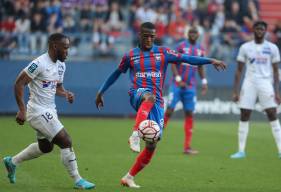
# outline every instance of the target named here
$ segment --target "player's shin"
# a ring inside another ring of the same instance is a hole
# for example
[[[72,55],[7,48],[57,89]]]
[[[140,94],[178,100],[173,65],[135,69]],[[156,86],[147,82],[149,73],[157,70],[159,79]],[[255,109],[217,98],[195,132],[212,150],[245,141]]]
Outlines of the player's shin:
[[[166,128],[169,120],[170,119],[170,115],[166,112],[165,111],[164,120],[164,128]]]
[[[184,149],[185,151],[189,149],[190,149],[190,145],[192,136],[193,118],[192,116],[187,116],[185,117],[184,128],[185,134]]]
[[[38,143],[33,143],[31,144],[19,153],[13,157],[12,158],[12,163],[15,165],[17,165],[24,161],[25,161],[40,157],[43,153],[44,154],[39,148],[39,147]]]
[[[141,153],[140,153],[136,159],[135,163],[134,164],[131,168],[129,172],[130,175],[133,176],[134,176],[140,171],[148,164],[149,164],[150,161],[153,155],[155,150],[153,149],[154,150],[148,149],[146,146]]]
[[[239,152],[245,152],[246,144],[249,128],[249,122],[247,121],[241,121],[239,122],[238,135],[238,140]]]
[[[138,129],[139,125],[142,121],[146,120],[154,104],[153,102],[149,101],[143,101],[138,110],[136,118],[136,121],[133,129],[134,129],[135,132]]]
[[[278,119],[276,120],[270,122],[270,123],[272,130],[273,135],[278,149],[278,153],[281,154],[281,129],[279,120]]]
[[[61,157],[62,161],[70,176],[74,179],[75,183],[79,181],[81,178],[80,173],[79,175],[78,167],[75,154],[72,148],[64,148],[66,149],[61,149]]]

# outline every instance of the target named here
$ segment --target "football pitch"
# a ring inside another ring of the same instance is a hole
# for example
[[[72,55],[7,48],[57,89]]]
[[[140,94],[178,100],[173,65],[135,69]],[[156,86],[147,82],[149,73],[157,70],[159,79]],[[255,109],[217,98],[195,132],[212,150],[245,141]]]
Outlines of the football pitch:
[[[278,159],[277,151],[268,122],[251,122],[247,150],[247,158],[239,160],[230,159],[229,155],[235,152],[237,148],[237,122],[218,122],[196,121],[194,130],[192,146],[201,152],[195,156],[187,156],[182,153],[183,134],[182,121],[178,120],[170,121],[168,127],[164,132],[162,140],[158,145],[157,151],[152,161],[135,179],[136,183],[141,185],[141,189],[131,189],[120,186],[120,179],[128,170],[134,161],[136,154],[130,151],[127,142],[133,123],[132,119],[115,118],[114,119],[65,117],[60,119],[72,137],[74,149],[77,157],[80,173],[85,178],[96,183],[96,188],[92,191],[103,192],[133,191],[144,192],[281,192],[281,159]],[[2,162],[0,168],[0,192],[57,192],[74,191],[72,182],[60,161],[60,150],[56,147],[53,152],[34,160],[22,163],[17,169],[17,184],[9,184],[6,175],[6,171]],[[14,155],[35,140],[34,131],[27,125],[21,126],[17,125],[13,117],[0,117],[0,159],[7,155]]]

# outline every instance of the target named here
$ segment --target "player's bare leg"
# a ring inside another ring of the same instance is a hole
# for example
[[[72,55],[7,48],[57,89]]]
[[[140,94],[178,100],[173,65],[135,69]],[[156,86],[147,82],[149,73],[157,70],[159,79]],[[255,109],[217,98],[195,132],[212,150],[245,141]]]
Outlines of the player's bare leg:
[[[129,137],[129,141],[130,149],[134,152],[140,153],[140,138],[137,131],[139,127],[139,125],[142,121],[146,120],[156,100],[155,96],[148,92],[144,94],[142,98],[142,102],[139,108],[137,113],[135,125],[134,126],[132,135]]]
[[[23,162],[26,161],[37,158],[46,153],[48,153],[52,151],[53,149],[53,144],[51,143],[46,139],[39,139],[37,143],[33,143],[31,144],[23,150],[14,156],[12,157],[10,156],[4,157],[3,161],[8,173],[7,177],[9,178],[10,183],[15,183],[16,181],[16,167]]]
[[[135,183],[134,180],[135,175],[136,175],[147,165],[148,165],[155,151],[157,142],[146,142],[146,145],[144,149],[138,156],[134,164],[131,168],[129,172],[121,179],[121,184],[124,186],[132,188],[140,188],[140,186]]]
[[[78,168],[76,157],[72,147],[72,142],[70,137],[67,133],[65,129],[62,129],[54,138],[52,142],[57,145],[61,148],[61,159],[65,167],[69,174],[73,179],[75,183],[74,188],[81,189],[91,189],[95,187],[95,184],[92,183],[82,178],[79,173]]]
[[[174,111],[173,109],[168,107],[166,111],[165,110],[164,121],[164,128],[166,128],[169,120],[171,117]]]

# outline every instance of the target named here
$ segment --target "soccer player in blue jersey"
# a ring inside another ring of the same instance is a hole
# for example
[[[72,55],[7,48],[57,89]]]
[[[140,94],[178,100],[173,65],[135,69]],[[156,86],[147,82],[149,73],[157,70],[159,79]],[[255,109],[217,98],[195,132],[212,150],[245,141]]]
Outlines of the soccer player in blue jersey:
[[[193,119],[193,112],[195,108],[196,96],[196,76],[197,70],[202,81],[202,95],[205,95],[207,90],[207,79],[205,78],[205,74],[203,66],[181,65],[172,65],[173,81],[170,90],[167,109],[165,113],[164,122],[164,127],[166,127],[169,120],[173,113],[176,104],[180,101],[182,102],[185,116],[184,127],[185,134],[184,147],[184,154],[196,154],[199,152],[190,147],[192,135]],[[177,51],[180,53],[185,53],[192,56],[204,56],[204,52],[201,46],[197,41],[199,35],[198,31],[196,27],[191,27],[188,32],[188,38],[180,43],[177,47]]]
[[[213,64],[216,69],[225,69],[226,65],[222,62],[214,59],[189,56],[185,54],[178,53],[168,48],[154,45],[155,35],[156,33],[154,23],[146,22],[141,25],[140,36],[140,43],[138,47],[132,49],[124,55],[118,67],[107,79],[98,91],[96,98],[96,106],[100,109],[104,104],[103,99],[103,95],[108,88],[118,79],[121,73],[126,73],[129,68],[130,74],[130,78],[132,85],[129,91],[130,101],[133,108],[137,111],[136,122],[134,126],[134,134],[137,130],[139,125],[143,120],[150,119],[156,121],[160,127],[162,132],[164,121],[164,114],[162,92],[163,82],[164,84],[166,70],[169,63],[179,62],[189,63],[193,65]],[[157,142],[146,142],[143,150],[137,157],[135,162],[129,171],[121,180],[122,185],[134,188],[139,188],[140,186],[135,184],[134,180],[134,176],[146,166],[150,162],[155,150]]]

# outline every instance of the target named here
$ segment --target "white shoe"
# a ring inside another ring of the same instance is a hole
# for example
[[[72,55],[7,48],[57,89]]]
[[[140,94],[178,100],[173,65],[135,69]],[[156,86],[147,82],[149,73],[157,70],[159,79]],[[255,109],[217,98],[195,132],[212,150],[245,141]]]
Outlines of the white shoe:
[[[127,175],[122,178],[121,181],[121,185],[131,188],[140,188],[140,186],[135,183],[134,180],[133,176],[131,176],[127,174]]]
[[[139,153],[140,151],[140,138],[137,131],[133,131],[132,135],[129,137],[129,142],[128,140],[130,147],[130,149],[134,152],[135,152]]]

